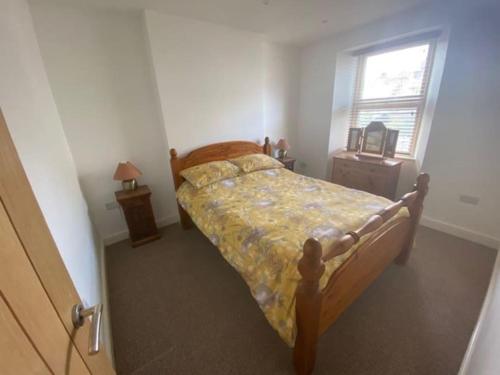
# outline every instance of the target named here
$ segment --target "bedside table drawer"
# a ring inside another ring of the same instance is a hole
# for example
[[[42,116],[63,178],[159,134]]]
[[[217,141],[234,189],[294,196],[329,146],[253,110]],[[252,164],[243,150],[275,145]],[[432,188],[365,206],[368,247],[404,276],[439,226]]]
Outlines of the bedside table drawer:
[[[142,207],[149,204],[149,196],[145,196],[147,197],[141,197],[134,199],[132,199],[124,200],[120,203],[123,209],[130,209],[135,208]]]

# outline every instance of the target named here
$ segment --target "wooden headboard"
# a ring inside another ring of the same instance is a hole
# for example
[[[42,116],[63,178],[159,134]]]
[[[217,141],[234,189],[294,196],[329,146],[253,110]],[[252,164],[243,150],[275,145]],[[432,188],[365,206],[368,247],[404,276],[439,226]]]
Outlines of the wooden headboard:
[[[249,154],[262,153],[269,155],[271,154],[271,147],[269,137],[266,137],[264,145],[259,145],[259,144],[247,141],[235,141],[218,143],[205,146],[192,151],[183,157],[178,157],[177,152],[174,148],[170,149],[170,157],[171,168],[174,180],[175,188],[177,190],[184,180],[180,173],[182,170],[201,164],[213,161],[225,160]]]

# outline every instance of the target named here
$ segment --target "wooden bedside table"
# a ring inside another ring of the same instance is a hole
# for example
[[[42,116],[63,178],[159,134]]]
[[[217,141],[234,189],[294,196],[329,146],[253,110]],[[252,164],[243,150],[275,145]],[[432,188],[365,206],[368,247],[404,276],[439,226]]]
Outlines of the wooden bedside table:
[[[286,169],[291,170],[289,171],[294,171],[294,164],[296,160],[295,158],[290,157],[286,157],[284,158],[276,158],[276,160],[277,160],[284,164]]]
[[[126,191],[124,190],[115,192],[115,196],[123,210],[129,231],[132,247],[136,247],[146,243],[160,238],[156,224],[150,200],[151,192],[147,185],[143,185],[132,191]]]
[[[402,161],[393,159],[372,159],[358,158],[354,153],[344,152],[333,156],[333,165],[332,182],[341,185],[359,190],[362,190],[376,195],[383,196],[394,201]]]

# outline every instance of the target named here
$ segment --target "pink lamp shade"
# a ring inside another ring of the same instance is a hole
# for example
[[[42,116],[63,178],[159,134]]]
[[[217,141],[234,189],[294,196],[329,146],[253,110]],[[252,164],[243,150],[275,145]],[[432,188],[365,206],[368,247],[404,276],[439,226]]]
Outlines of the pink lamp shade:
[[[282,138],[283,139],[280,139],[276,145],[277,148],[281,150],[289,150],[290,148],[290,146],[286,140]]]
[[[113,177],[114,180],[122,180],[120,181],[132,180],[142,175],[141,171],[130,162],[128,161],[126,162],[120,162],[117,167],[117,168]]]

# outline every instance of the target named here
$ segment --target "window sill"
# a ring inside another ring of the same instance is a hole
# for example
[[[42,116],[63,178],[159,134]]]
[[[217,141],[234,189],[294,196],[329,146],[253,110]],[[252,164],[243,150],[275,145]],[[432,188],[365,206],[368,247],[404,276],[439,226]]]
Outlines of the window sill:
[[[409,155],[401,154],[397,154],[392,158],[388,158],[390,159],[406,161],[415,161],[417,160],[416,157]],[[345,147],[337,151],[341,153],[343,152],[348,153],[348,152],[355,153],[355,151],[347,151],[347,148]]]
[[[401,154],[396,154],[393,159],[407,161],[416,161],[416,158],[414,156]]]

